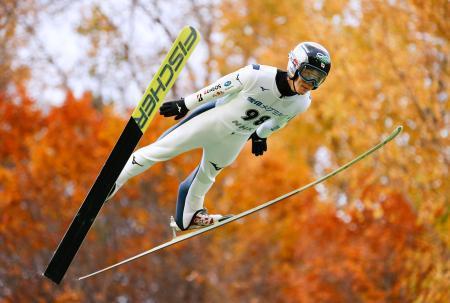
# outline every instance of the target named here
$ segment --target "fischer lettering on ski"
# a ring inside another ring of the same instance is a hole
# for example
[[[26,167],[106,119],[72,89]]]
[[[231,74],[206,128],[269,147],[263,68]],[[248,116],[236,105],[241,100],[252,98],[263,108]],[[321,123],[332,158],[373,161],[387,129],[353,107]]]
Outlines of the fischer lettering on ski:
[[[154,116],[155,115],[157,106],[164,97],[167,92],[173,84],[179,73],[184,66],[186,56],[189,56],[199,40],[199,33],[192,28],[191,32],[186,36],[181,39],[174,45],[173,50],[169,53],[168,57],[161,66],[146,91],[141,101],[132,114],[132,116],[141,130],[145,132]]]
[[[146,90],[143,96],[135,109],[112,151],[105,163],[100,173],[86,197],[54,254],[44,274],[48,278],[58,284],[60,283],[100,210],[106,198],[126,163],[143,134],[149,126],[166,94],[170,90],[200,39],[200,34],[194,27],[186,26],[181,31]]]

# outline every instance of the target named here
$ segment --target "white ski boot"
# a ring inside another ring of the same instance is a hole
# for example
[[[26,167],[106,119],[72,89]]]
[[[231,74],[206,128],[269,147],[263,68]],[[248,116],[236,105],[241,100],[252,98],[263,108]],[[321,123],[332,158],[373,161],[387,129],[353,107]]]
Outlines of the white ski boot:
[[[196,229],[207,227],[215,224],[219,222],[227,219],[232,217],[234,215],[208,214],[207,210],[206,209],[202,209],[196,212],[196,213],[192,219],[190,224],[187,230]],[[182,231],[180,228],[176,223],[172,215],[170,225],[173,231],[174,237],[176,236],[176,231]]]

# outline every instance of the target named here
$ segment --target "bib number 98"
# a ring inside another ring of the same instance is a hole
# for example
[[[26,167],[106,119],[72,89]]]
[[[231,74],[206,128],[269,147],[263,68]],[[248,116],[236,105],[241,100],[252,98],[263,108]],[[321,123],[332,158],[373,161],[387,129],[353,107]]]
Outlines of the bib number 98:
[[[258,119],[253,122],[254,125],[259,125],[270,119],[270,116],[260,116],[260,114],[257,110],[253,109],[250,109],[246,111],[245,116],[241,116],[241,117],[244,121],[248,121],[256,119]]]

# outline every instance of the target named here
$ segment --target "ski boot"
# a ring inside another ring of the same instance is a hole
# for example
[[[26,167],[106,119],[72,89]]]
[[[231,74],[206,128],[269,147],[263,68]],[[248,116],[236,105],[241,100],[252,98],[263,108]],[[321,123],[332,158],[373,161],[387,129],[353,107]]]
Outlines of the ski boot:
[[[193,217],[189,226],[186,230],[189,230],[203,228],[213,225],[217,223],[225,220],[232,217],[233,215],[208,214],[207,210],[206,209],[202,209],[198,211],[197,211]],[[171,229],[172,227],[174,238],[176,235],[176,231],[182,231],[178,225],[176,223],[172,215],[170,225]]]

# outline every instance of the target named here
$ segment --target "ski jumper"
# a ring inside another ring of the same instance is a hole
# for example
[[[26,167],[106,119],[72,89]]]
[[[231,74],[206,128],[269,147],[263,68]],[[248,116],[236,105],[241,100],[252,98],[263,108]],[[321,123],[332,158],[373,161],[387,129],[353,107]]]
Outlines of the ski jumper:
[[[221,78],[212,84],[185,98],[186,107],[190,110],[190,114],[163,134],[157,141],[134,152],[128,161],[117,180],[113,195],[128,179],[141,173],[157,162],[166,161],[180,154],[196,148],[203,148],[201,163],[179,186],[175,220],[180,229],[184,230],[188,228],[194,215],[203,208],[205,195],[211,187],[220,171],[234,161],[252,133],[256,131],[257,135],[262,138],[267,138],[275,131],[285,126],[290,119],[303,112],[310,106],[311,100],[309,92],[304,95],[283,96],[280,92],[276,82],[276,75],[281,72],[274,67],[254,64],[240,69]]]

